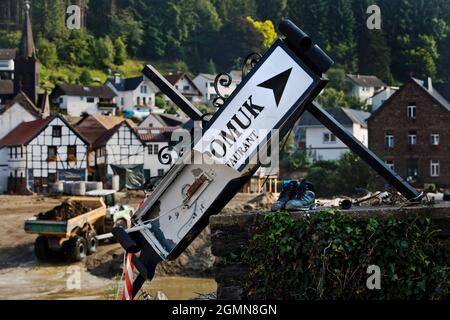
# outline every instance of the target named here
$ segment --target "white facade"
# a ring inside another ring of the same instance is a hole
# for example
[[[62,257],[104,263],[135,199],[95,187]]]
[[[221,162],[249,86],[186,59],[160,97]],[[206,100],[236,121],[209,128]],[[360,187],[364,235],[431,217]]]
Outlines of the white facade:
[[[64,95],[58,98],[59,105],[61,110],[65,110],[68,115],[78,117],[82,115],[83,113],[87,113],[93,115],[103,115],[106,111],[98,108],[98,104],[100,100],[98,97],[73,96]],[[108,113],[114,116],[115,114],[115,109],[112,107],[110,111],[108,108]]]
[[[4,138],[7,134],[17,127],[20,123],[32,121],[37,119],[37,116],[32,114],[19,103],[14,103],[13,105],[7,108],[4,112],[0,114],[0,139]]]
[[[384,102],[388,100],[398,89],[399,88],[391,87],[387,87],[387,88],[377,93],[371,98],[372,100],[372,112],[376,111],[380,106],[384,104]]]
[[[351,95],[356,97],[361,101],[365,101],[367,105],[371,105],[372,103],[372,98],[375,93],[375,88],[373,87],[366,87],[353,84],[351,92]]]
[[[142,81],[138,84],[136,88],[132,90],[118,90],[113,82],[117,85],[120,83],[121,79],[117,78],[110,80],[106,82],[106,86],[110,88],[116,93],[117,97],[114,99],[120,109],[121,110],[128,109],[132,110],[136,106],[142,106],[155,107],[155,96],[158,91],[154,85],[149,79],[144,76]],[[128,81],[125,78],[124,81]]]
[[[164,148],[168,147],[168,142],[146,142],[146,150],[144,158],[144,171],[146,178],[165,175],[166,172],[170,169],[171,165],[170,163],[168,164],[161,163],[159,160],[158,153]],[[176,152],[172,151],[165,150],[161,152],[164,154],[169,154],[172,158],[173,162],[177,158],[174,158]]]
[[[308,155],[315,160],[337,160],[345,153],[351,150],[340,140],[331,133],[328,129],[323,126],[312,126],[305,128],[305,142]],[[345,126],[346,129],[352,134],[362,143],[366,146],[368,146],[368,130],[355,122],[352,126]]]
[[[165,127],[165,123],[163,123],[153,114],[151,114],[143,120],[139,125],[140,128],[158,128]]]
[[[109,139],[105,145],[95,149],[96,164],[100,166],[105,164],[107,167],[107,174],[112,176],[113,172],[111,165],[123,165],[144,164],[144,159],[145,147],[134,131],[124,122],[120,127]]]
[[[17,127],[20,123],[25,122],[36,120],[37,116],[33,115],[18,103],[14,103],[14,104],[5,110],[0,116],[0,139],[2,139],[10,132]],[[3,147],[0,151],[0,193],[5,192],[7,187],[7,177],[9,176],[8,161],[8,149]]]
[[[6,60],[0,60],[0,72],[4,71],[9,72],[13,72],[14,70],[14,59],[10,59]]]
[[[2,148],[2,152],[6,152],[7,160],[7,173],[6,178],[2,175],[0,182],[0,190],[6,191],[8,177],[25,178],[28,189],[33,190],[36,186],[36,180],[43,187],[47,187],[53,182],[60,180],[73,179],[85,181],[87,177],[87,163],[86,158],[88,145],[59,117],[55,117],[42,131],[25,145],[19,146],[6,146]],[[55,126],[60,134],[55,135]]]
[[[210,105],[212,104],[213,99],[217,97],[217,94],[214,87],[214,82],[216,75],[206,74],[201,72],[193,81],[202,94],[203,95],[202,100],[203,103]],[[221,94],[225,97],[229,97],[232,93],[241,82],[241,78],[235,77],[229,87],[223,87],[219,85],[219,89]]]
[[[202,102],[202,97],[199,93],[197,89],[193,86],[191,81],[188,79],[186,75],[182,75],[178,81],[174,84],[175,89],[176,89],[191,102]],[[168,97],[164,95],[164,99],[169,102],[170,101],[171,101]]]

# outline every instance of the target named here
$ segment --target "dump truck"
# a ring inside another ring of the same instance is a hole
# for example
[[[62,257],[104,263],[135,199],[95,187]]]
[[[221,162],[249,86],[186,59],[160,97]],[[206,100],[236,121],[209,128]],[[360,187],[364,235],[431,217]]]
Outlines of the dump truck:
[[[66,200],[60,205],[46,212],[40,213],[33,217],[25,221],[24,229],[28,233],[39,235],[35,240],[34,249],[36,256],[39,260],[46,260],[59,254],[63,254],[72,261],[81,261],[88,255],[96,252],[98,244],[97,235],[110,232],[114,227],[129,228],[131,224],[130,218],[134,212],[133,208],[116,203],[115,191],[111,190],[94,190],[86,193],[86,196],[78,196],[72,197]]]

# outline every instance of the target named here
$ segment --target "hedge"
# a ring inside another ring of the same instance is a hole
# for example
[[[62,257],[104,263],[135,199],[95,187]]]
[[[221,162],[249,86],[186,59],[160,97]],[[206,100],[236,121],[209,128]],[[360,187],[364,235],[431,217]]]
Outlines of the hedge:
[[[245,284],[245,291],[249,299],[413,299],[450,299],[450,252],[448,239],[441,239],[427,214],[411,215],[359,217],[347,215],[338,211],[323,211],[313,215],[294,220],[286,213],[273,213],[268,215],[264,224],[259,227],[241,258],[249,267],[249,277]],[[368,289],[366,283],[371,274],[367,273],[370,265],[379,266],[381,273],[381,289]]]

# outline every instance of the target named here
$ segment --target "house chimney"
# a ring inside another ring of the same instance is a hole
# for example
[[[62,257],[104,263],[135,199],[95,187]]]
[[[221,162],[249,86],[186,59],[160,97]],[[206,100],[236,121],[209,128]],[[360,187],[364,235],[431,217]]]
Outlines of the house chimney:
[[[428,91],[433,91],[433,88],[432,81],[431,77],[428,77],[427,87]]]
[[[115,73],[114,76],[114,80],[115,84],[120,84],[121,80],[120,73]]]

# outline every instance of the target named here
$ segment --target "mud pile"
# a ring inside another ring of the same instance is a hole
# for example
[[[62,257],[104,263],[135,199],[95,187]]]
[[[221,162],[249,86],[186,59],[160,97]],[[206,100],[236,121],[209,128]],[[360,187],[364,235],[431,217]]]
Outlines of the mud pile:
[[[36,215],[37,219],[40,220],[64,221],[65,221],[83,214],[89,211],[89,208],[85,207],[81,202],[76,201],[72,201],[66,200],[60,205],[46,212],[42,212]]]

